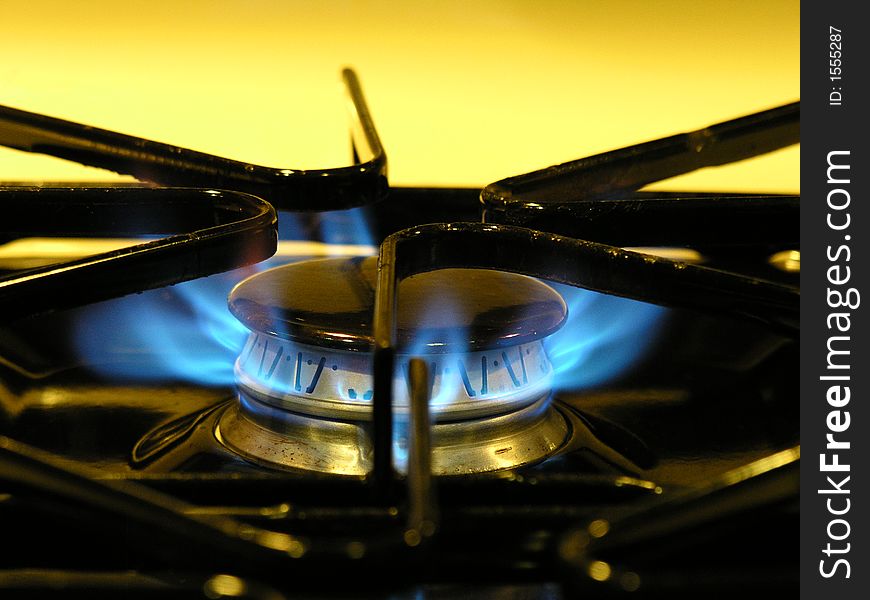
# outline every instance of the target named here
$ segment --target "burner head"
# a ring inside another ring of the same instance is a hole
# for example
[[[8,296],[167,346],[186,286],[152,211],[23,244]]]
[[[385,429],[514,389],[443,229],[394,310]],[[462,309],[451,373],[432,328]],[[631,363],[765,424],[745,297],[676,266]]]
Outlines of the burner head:
[[[412,276],[400,282],[397,339],[399,348],[420,353],[467,352],[519,345],[546,337],[560,328],[567,315],[566,303],[556,291],[538,280],[517,274],[477,269],[444,269]],[[373,345],[372,324],[378,259],[368,258],[311,260],[272,269],[243,280],[229,295],[229,309],[250,330],[317,347],[369,352]]]
[[[376,258],[314,260],[291,264],[261,273],[241,282],[229,296],[230,309],[252,332],[235,366],[241,403],[228,411],[215,432],[224,444],[253,460],[290,467],[359,475],[367,471],[372,392],[372,320],[376,275]],[[447,269],[411,276],[399,285],[397,374],[394,383],[394,410],[398,418],[397,457],[402,457],[402,422],[408,408],[406,368],[411,356],[423,356],[430,366],[435,471],[442,473],[462,473],[494,470],[540,460],[560,445],[568,432],[564,420],[549,405],[552,369],[541,340],[558,329],[568,315],[564,301],[552,288],[530,277],[501,272],[470,269]]]

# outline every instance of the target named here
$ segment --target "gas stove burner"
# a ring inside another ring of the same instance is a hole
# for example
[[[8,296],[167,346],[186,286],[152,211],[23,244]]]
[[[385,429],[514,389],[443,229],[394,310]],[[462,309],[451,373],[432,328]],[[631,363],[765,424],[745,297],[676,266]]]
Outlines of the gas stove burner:
[[[567,421],[550,402],[553,371],[542,340],[562,326],[568,311],[560,295],[544,283],[522,275],[475,269],[445,269],[413,276],[400,283],[399,293],[397,374],[394,381],[396,468],[404,470],[407,442],[408,383],[407,364],[414,355],[424,358],[430,367],[434,473],[463,474],[498,470],[542,460],[562,445],[568,434]],[[230,309],[252,332],[234,366],[241,400],[222,415],[215,432],[221,443],[250,460],[272,466],[354,475],[364,474],[371,468],[372,316],[377,264],[373,258],[312,260],[283,266],[256,275],[240,283],[229,296]]]

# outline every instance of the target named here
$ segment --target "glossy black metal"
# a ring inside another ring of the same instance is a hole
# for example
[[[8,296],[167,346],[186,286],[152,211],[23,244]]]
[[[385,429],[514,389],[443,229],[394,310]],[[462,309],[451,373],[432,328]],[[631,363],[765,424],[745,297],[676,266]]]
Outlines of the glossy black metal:
[[[392,279],[400,280],[417,273],[457,266],[503,270],[551,280],[599,292],[657,304],[724,313],[763,322],[774,328],[794,335],[798,330],[799,289],[737,274],[625,250],[615,247],[512,226],[467,223],[425,225],[393,234],[381,245],[375,319],[375,342],[377,347],[394,338],[395,312],[388,312],[395,299],[396,283]]]
[[[703,129],[627,147],[502,180],[486,187],[481,194],[481,202],[487,210],[496,214],[509,203],[520,202],[531,208],[533,204],[540,205],[618,197],[626,192],[635,191],[648,184],[706,167],[725,164],[752,157],[798,143],[800,138],[800,103],[797,102],[713,125]]]
[[[191,478],[175,477],[136,481],[129,478],[103,477],[98,471],[69,463],[34,447],[0,436],[0,478],[5,493],[0,494],[0,517],[8,517],[8,502],[13,510],[24,507],[44,518],[50,516],[85,527],[98,538],[124,536],[116,542],[147,561],[149,568],[200,569],[255,575],[286,584],[289,575],[294,585],[313,584],[332,588],[342,583],[322,581],[321,572],[307,570],[315,564],[340,565],[348,575],[356,569],[391,568],[401,565],[421,567],[419,552],[405,553],[433,536],[439,519],[429,470],[419,470],[427,461],[422,452],[410,478],[406,521],[389,505],[367,507],[364,503],[365,491],[358,479],[268,477],[267,472],[249,479],[217,474]],[[522,479],[446,480],[452,496],[446,510],[463,522],[475,522],[499,528],[504,519],[554,518],[563,521],[577,515],[564,505],[590,504],[590,494],[596,499],[628,499],[651,493],[651,483],[620,477],[572,476],[550,477],[545,472],[526,481]],[[325,496],[344,497],[348,506],[328,508],[285,507],[286,516],[264,508],[245,508],[260,488],[259,502],[307,491],[317,503]],[[239,506],[198,506],[149,488],[156,483],[158,487],[181,485],[189,492],[201,488],[213,500],[218,497]],[[474,505],[488,508],[499,506],[501,511],[486,518],[474,511]],[[313,527],[322,526],[334,533],[313,538],[305,535]],[[230,494],[207,492],[210,482]],[[418,390],[427,393],[426,377],[418,381]],[[526,502],[534,502],[540,510],[529,512]],[[307,527],[301,536],[292,532]]]
[[[81,524],[101,535],[119,528],[123,529],[124,543],[147,558],[151,567],[229,571],[279,581],[291,575],[296,584],[335,587],[337,582],[323,582],[319,572],[306,570],[314,563],[341,564],[347,575],[389,562],[396,567],[420,559],[419,552],[404,553],[408,548],[424,547],[435,532],[438,518],[428,454],[428,377],[424,363],[420,362],[413,367],[414,405],[413,428],[423,434],[415,438],[409,462],[407,519],[404,524],[387,515],[377,533],[359,541],[351,531],[340,531],[338,535],[311,539],[288,532],[285,527],[271,529],[235,519],[224,510],[204,510],[135,482],[124,480],[102,480],[97,472],[60,462],[53,455],[0,435],[0,481],[16,502],[23,502],[43,513],[55,514]],[[354,507],[348,512],[332,511],[326,519],[336,523],[379,515]],[[309,478],[303,481],[306,487],[324,487],[319,491],[327,493],[334,480],[313,481]],[[265,514],[261,510],[242,514],[249,517]],[[293,526],[306,524],[303,519],[292,521]],[[8,500],[5,493],[0,502]],[[343,584],[353,586],[352,580]]]
[[[351,69],[344,69],[342,78],[351,102],[354,157],[364,159],[351,166],[328,169],[308,170],[266,167],[220,157],[21,110],[0,106],[0,144],[21,150],[46,154],[134,176],[139,179],[168,186],[217,188],[246,192],[264,198],[278,208],[290,210],[332,210],[370,204],[383,198],[387,189],[387,159],[363,96],[357,76]]]
[[[365,209],[368,224],[372,229],[372,234],[378,243],[392,233],[424,223],[451,221],[477,222],[481,220],[480,188],[423,188],[391,186],[387,196],[384,200]]]
[[[419,546],[436,533],[438,522],[438,513],[431,467],[430,387],[428,370],[425,361],[413,358],[409,363],[410,395],[409,427],[411,432],[408,459],[408,526],[404,535],[405,542],[412,547]]]
[[[639,192],[615,199],[575,200],[568,198],[540,203],[515,197],[512,201],[485,203],[492,198],[484,193],[484,221],[524,227],[615,246],[686,246],[705,252],[745,252],[752,250],[771,253],[779,249],[799,248],[799,196],[783,195],[738,195],[650,192]]]
[[[560,547],[560,556],[575,592],[598,597],[698,597],[733,597],[734,593],[747,589],[777,592],[798,587],[798,565],[792,553],[797,551],[800,449],[796,447],[769,456],[697,485],[694,489],[666,498],[650,498],[629,512],[613,517],[607,514],[584,526],[564,534]],[[765,569],[752,562],[757,555],[765,561]],[[772,555],[767,550],[777,546],[781,553]]]
[[[429,461],[418,453],[413,477],[409,482],[413,491],[409,496],[408,520],[405,524],[395,523],[360,543],[342,533],[337,537],[310,539],[287,532],[259,527],[222,514],[196,510],[194,506],[130,481],[100,481],[98,474],[79,467],[59,464],[54,456],[0,435],[0,482],[18,498],[27,500],[47,512],[74,512],[76,520],[85,523],[95,531],[106,531],[116,527],[122,528],[129,544],[164,568],[182,568],[224,570],[273,578],[277,572],[284,578],[293,573],[296,580],[319,581],[317,573],[305,572],[305,565],[322,561],[342,561],[348,570],[388,558],[399,565],[410,557],[401,553],[404,549],[417,546],[434,532],[435,523],[428,469],[425,475],[418,469]]]
[[[120,525],[139,542],[138,546],[145,552],[157,551],[163,546],[167,551],[159,558],[170,565],[174,562],[198,561],[191,549],[195,547],[226,567],[248,560],[271,563],[293,557],[300,558],[305,552],[304,542],[289,537],[281,539],[279,544],[251,528],[231,519],[211,517],[190,517],[185,504],[175,499],[127,482],[111,484],[97,481],[94,473],[85,473],[68,466],[58,466],[50,455],[0,435],[0,481],[23,497],[35,495],[42,500],[69,509],[73,507],[82,513],[78,517],[84,519],[89,517],[103,520],[106,526]],[[279,547],[287,543],[293,553]]]
[[[0,571],[0,589],[6,597],[23,598],[70,597],[86,597],[93,600],[118,598],[121,591],[125,599],[170,598],[207,600],[230,595],[237,600],[283,600],[287,597],[271,587],[250,579],[244,579],[222,574],[211,575],[202,573],[169,571],[145,574],[131,571],[121,572],[45,569],[25,569],[5,570]]]
[[[70,307],[172,284],[258,262],[274,254],[277,242],[277,223],[274,208],[258,198],[237,192],[184,189],[79,189],[9,188],[0,190],[0,206],[4,213],[3,233],[17,237],[46,235],[59,236],[143,236],[170,235],[126,248],[65,263],[19,272],[0,278],[0,322],[51,310]]]

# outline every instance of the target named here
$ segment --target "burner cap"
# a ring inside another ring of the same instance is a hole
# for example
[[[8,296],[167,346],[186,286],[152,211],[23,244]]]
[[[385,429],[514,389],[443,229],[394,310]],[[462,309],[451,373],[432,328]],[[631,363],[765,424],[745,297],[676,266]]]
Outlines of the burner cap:
[[[536,279],[511,273],[477,269],[442,269],[409,277],[400,283],[397,333],[399,347],[419,352],[437,353],[474,351],[522,344],[545,337],[558,329],[567,317],[567,305],[556,291]],[[373,343],[372,328],[377,262],[375,257],[312,260],[290,264],[259,273],[239,283],[229,295],[230,311],[250,329],[306,344],[343,350],[370,351]]]

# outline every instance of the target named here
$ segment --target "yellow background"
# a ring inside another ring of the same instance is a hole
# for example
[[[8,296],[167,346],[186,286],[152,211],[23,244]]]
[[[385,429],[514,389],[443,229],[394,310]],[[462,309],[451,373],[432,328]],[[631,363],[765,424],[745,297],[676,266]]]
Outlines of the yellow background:
[[[440,2],[424,3],[212,1],[174,2],[0,2],[3,28],[0,44],[0,103],[269,166],[311,168],[348,164],[348,134],[338,74],[344,64],[356,68],[389,156],[391,182],[401,185],[477,185],[605,150],[695,128],[799,98],[799,1],[617,1],[605,2]],[[712,169],[667,183],[668,188],[797,191],[799,150],[794,148],[736,166]],[[4,149],[0,151],[0,180],[114,180],[118,176],[55,159]]]

